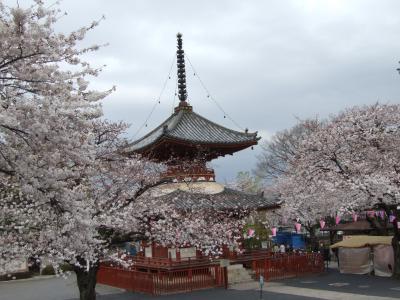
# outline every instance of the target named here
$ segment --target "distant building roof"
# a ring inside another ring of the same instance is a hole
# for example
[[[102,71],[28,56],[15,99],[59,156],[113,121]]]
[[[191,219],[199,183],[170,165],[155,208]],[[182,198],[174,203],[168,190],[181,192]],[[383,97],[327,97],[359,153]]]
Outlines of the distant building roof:
[[[345,231],[343,232],[350,231],[371,231],[382,228],[382,225],[378,228],[372,226],[372,225],[369,221],[365,220],[359,220],[359,221],[347,223],[339,224],[331,227],[327,227],[323,229],[320,230],[323,231]],[[388,228],[392,228],[392,224],[388,224]],[[379,224],[376,225],[379,226]]]

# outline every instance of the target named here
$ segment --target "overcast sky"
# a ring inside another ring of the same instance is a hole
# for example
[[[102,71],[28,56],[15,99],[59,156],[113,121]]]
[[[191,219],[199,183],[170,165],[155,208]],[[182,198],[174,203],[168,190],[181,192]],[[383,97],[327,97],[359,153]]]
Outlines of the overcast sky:
[[[118,89],[104,103],[105,116],[112,120],[122,120],[132,124],[128,134],[132,139],[135,133],[142,125],[157,99],[167,78],[176,49],[176,32],[182,32],[185,51],[209,91],[233,120],[243,128],[259,132],[265,141],[275,132],[295,125],[297,117],[304,118],[317,116],[324,117],[350,106],[383,102],[398,103],[400,99],[400,77],[396,70],[400,56],[400,1],[368,0],[353,1],[347,0],[250,1],[148,0],[64,0],[59,7],[69,14],[59,20],[58,30],[70,31],[100,18],[103,14],[107,18],[87,37],[86,44],[103,43],[110,44],[90,57],[90,61],[97,65],[107,64],[102,76],[93,80],[93,86],[102,90],[115,85]],[[188,94],[195,111],[211,120],[233,129],[238,129],[207,96],[192,70],[188,68]],[[219,181],[232,180],[239,170],[253,170],[260,147],[256,146],[254,150],[244,150],[231,157],[219,159],[213,162]],[[174,98],[176,68],[174,63],[171,78],[148,124],[135,138],[138,138],[160,123],[171,114]],[[22,5],[31,2],[19,0]]]

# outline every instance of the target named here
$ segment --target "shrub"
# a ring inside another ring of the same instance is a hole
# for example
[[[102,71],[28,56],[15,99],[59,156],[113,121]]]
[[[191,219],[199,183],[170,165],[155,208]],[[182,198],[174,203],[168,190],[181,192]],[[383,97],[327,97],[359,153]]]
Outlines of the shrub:
[[[48,265],[42,269],[41,274],[42,275],[55,275],[55,271],[52,265]]]
[[[60,265],[60,270],[61,268],[62,272],[73,271],[73,267],[69,264],[67,263],[63,263],[65,264]]]

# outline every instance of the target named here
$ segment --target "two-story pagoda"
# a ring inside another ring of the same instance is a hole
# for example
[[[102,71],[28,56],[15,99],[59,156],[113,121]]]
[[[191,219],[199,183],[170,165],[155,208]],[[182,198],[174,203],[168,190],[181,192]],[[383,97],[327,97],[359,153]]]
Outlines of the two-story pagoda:
[[[207,162],[222,156],[242,150],[257,144],[259,139],[257,132],[251,133],[246,130],[242,132],[229,129],[215,123],[194,112],[192,107],[188,102],[188,96],[186,86],[186,77],[184,51],[182,47],[182,35],[178,33],[177,38],[177,68],[179,104],[172,115],[157,127],[146,135],[128,145],[126,153],[138,153],[150,159],[167,165],[167,170],[164,175],[164,183],[152,189],[151,195],[155,197],[162,197],[162,201],[171,201],[179,208],[186,209],[199,199],[198,203],[204,206],[210,205],[216,206],[220,209],[234,209],[238,207],[261,210],[272,209],[278,207],[278,199],[274,196],[256,195],[234,190],[216,182],[214,170],[207,167]]]

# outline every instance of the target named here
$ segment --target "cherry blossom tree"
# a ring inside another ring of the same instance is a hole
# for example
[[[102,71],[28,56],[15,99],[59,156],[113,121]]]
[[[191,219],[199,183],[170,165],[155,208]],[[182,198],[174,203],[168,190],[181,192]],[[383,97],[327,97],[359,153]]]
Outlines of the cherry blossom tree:
[[[301,120],[294,127],[282,131],[275,134],[270,141],[266,141],[262,146],[262,153],[257,157],[258,161],[254,172],[256,177],[264,179],[264,193],[282,195],[287,188],[280,179],[287,175],[290,171],[298,150],[304,138],[310,134],[320,126],[320,121],[317,119]],[[290,221],[294,228],[295,222],[299,222],[309,232],[312,243],[315,244],[316,240],[315,234],[316,230],[319,226],[319,222],[315,213],[311,214],[308,210],[300,210],[295,198],[286,198],[286,203],[283,201],[279,210],[271,211],[267,213],[266,220],[268,226],[273,227],[280,225],[287,225]],[[328,206],[322,205],[317,207],[313,207],[314,211],[324,214],[328,213],[326,209]],[[295,217],[291,214],[291,210],[299,212]]]
[[[186,243],[214,251],[223,244],[235,243],[242,217],[227,212],[215,210],[185,212],[168,203],[159,203],[156,198],[147,197],[145,192],[160,182],[160,173],[163,167],[136,156],[126,156],[123,150],[127,143],[120,135],[127,128],[126,124],[103,121],[101,102],[113,89],[102,92],[91,90],[89,86],[89,78],[98,76],[102,68],[93,68],[82,56],[100,49],[97,45],[80,49],[77,44],[84,39],[86,33],[97,26],[97,22],[67,34],[54,32],[54,26],[62,13],[55,7],[46,8],[42,1],[36,0],[33,6],[26,8],[8,8],[0,0],[0,220],[0,272],[11,272],[16,259],[23,257],[47,258],[59,272],[59,264],[66,262],[72,265],[76,274],[81,299],[95,299],[96,274],[101,260],[113,257],[111,247],[116,240],[131,240],[139,237],[165,244],[175,243],[179,245]]]
[[[305,221],[330,215],[334,216],[377,207],[385,210],[388,216],[393,215],[397,218],[393,219],[394,230],[393,246],[395,253],[395,265],[394,272],[397,277],[400,273],[400,266],[399,231],[397,226],[400,216],[397,207],[400,195],[400,132],[399,128],[400,120],[400,105],[376,104],[348,109],[322,122],[307,135],[303,137],[290,161],[289,168],[279,180],[277,184],[285,202],[284,207],[288,215]]]
[[[261,178],[257,176],[252,176],[249,171],[243,172],[245,171],[241,171],[239,172],[238,172],[235,180],[228,185],[231,187],[237,190],[249,193],[256,194],[261,192],[263,188],[263,184]]]
[[[272,183],[281,176],[287,172],[298,147],[304,136],[306,136],[319,126],[319,122],[317,119],[301,121],[293,127],[277,133],[271,139],[266,141],[261,145],[262,151],[257,158],[257,164],[254,173],[257,177],[265,180],[267,184]]]

